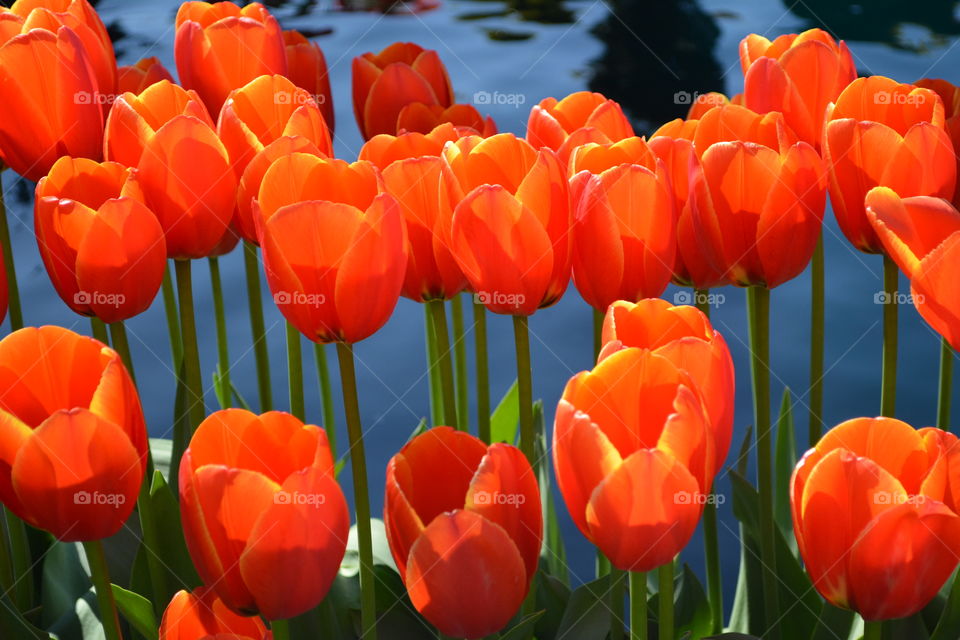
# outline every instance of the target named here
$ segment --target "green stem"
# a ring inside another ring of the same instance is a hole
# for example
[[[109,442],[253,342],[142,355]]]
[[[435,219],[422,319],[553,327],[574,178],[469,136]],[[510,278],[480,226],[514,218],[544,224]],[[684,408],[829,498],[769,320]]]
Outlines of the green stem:
[[[109,329],[112,342],[113,348],[119,355],[132,380],[136,385],[136,379],[134,367],[125,325],[123,321],[117,321],[109,325]]]
[[[24,324],[14,262],[2,184],[2,175],[3,165],[0,163],[0,248],[2,248],[4,266],[6,274],[8,293],[8,313],[10,320],[11,332],[23,328]]]
[[[230,380],[230,363],[222,287],[218,257],[212,256],[207,259],[210,273],[217,339],[218,355],[218,380],[219,402],[222,409],[229,408],[232,404],[232,388]]]
[[[162,284],[162,293],[171,349],[172,362],[174,371],[179,371],[182,358],[182,344],[176,299],[172,278],[171,279],[169,268],[165,266]]]
[[[773,498],[772,454],[770,408],[769,328],[769,290],[764,287],[754,286],[748,289],[748,315],[750,332],[751,370],[753,381],[753,398],[756,432],[757,470],[757,484],[760,498],[759,509],[762,575],[765,616],[767,620],[779,620],[778,583],[774,542],[776,533],[774,517]],[[779,635],[779,629],[771,625],[766,636],[775,640]]]
[[[824,366],[825,314],[824,255],[822,233],[812,258],[811,269],[811,333],[810,356],[809,389],[810,401],[808,431],[809,446],[813,447],[819,441],[822,431],[823,386]]]
[[[616,568],[609,566],[609,561],[607,561],[609,568],[610,582],[609,604],[611,616],[610,640],[622,640],[624,633],[624,588],[626,584],[627,578],[626,572]]]
[[[695,307],[709,318],[710,314],[709,295],[709,289],[694,288],[693,292]]]
[[[243,246],[250,321],[257,372],[258,389],[261,413],[272,410],[273,402],[270,373],[269,354],[265,333],[264,315],[262,303],[259,261],[257,255],[257,247],[248,241],[244,241]]]
[[[486,318],[486,308],[481,304],[474,302],[473,307],[475,342],[476,381],[476,395],[478,422],[478,436],[484,442],[489,444],[491,439],[490,428],[490,406],[487,337]]]
[[[303,383],[303,371],[300,333],[291,323],[286,322],[286,331],[289,397],[290,412],[301,421],[305,421],[305,413]]]
[[[597,548],[595,565],[596,571],[596,577],[599,578],[609,574],[612,570],[612,566],[606,556]]]
[[[707,577],[708,598],[711,609],[711,620],[712,634],[718,634],[722,632],[723,622],[723,598],[717,516],[717,503],[713,500],[708,500],[704,508],[703,519],[703,526],[705,565]]]
[[[314,343],[314,349],[315,359],[322,402],[322,413],[326,432],[331,453],[336,460],[336,442],[335,419],[328,362],[325,345],[321,343]]]
[[[104,344],[109,345],[108,331],[102,320],[95,316],[91,316],[90,320],[92,336]]]
[[[180,458],[188,445],[193,433],[205,417],[205,410],[193,305],[191,265],[191,260],[175,260],[176,278],[182,335],[186,393],[184,406],[188,421],[176,420],[175,425],[173,452],[171,459],[170,477],[177,477]]]
[[[424,307],[425,317],[424,321],[425,325],[427,366],[430,397],[431,425],[438,426],[445,422],[443,415],[443,406],[440,371],[437,365],[438,357],[436,334],[434,327],[433,316],[429,303],[425,302]]]
[[[939,390],[937,410],[937,426],[943,429],[949,428],[951,409],[952,379],[952,373],[954,353],[947,339],[941,338],[941,347],[939,377]]]
[[[648,636],[647,587],[647,577],[645,572],[632,571],[629,575],[630,605],[630,640],[647,640]]]
[[[375,587],[374,581],[369,496],[362,427],[360,418],[353,350],[351,344],[339,342],[337,348],[344,404],[349,440],[358,536],[361,603],[361,640],[376,640],[376,620]]]
[[[532,466],[536,466],[534,442],[535,436],[533,418],[532,395],[532,379],[529,340],[528,318],[524,316],[513,316],[517,367],[520,433],[520,448]]]
[[[881,416],[894,417],[895,411],[898,322],[898,313],[897,304],[899,271],[894,261],[885,255],[883,259],[883,274],[885,297],[886,304],[883,305],[883,339],[882,362]]]
[[[468,394],[468,386],[469,382],[467,368],[464,316],[461,295],[456,295],[450,301],[452,314],[453,346],[455,367],[456,393],[456,414],[458,419],[457,428],[462,431],[469,431]]]
[[[289,625],[287,620],[272,620],[270,623],[270,627],[272,634],[274,640],[289,640],[290,638]]]
[[[659,640],[674,640],[674,568],[672,560],[658,569],[659,585],[659,609],[658,622]]]
[[[432,365],[439,369],[441,385],[444,422],[447,426],[459,428],[454,387],[454,376],[444,301],[440,300],[431,300],[426,302],[432,318],[432,324],[435,334],[437,360]]]
[[[33,597],[33,585],[32,560],[25,523],[5,507],[3,508],[10,545],[14,575],[14,600],[19,611],[24,612],[32,609]]]
[[[864,621],[863,628],[863,633],[862,640],[881,640],[882,636],[882,622],[878,621]]]
[[[601,311],[592,308],[593,330],[593,349],[594,363],[599,356],[602,346],[602,329],[605,316]]]
[[[107,640],[121,640],[122,636],[120,631],[119,620],[110,582],[106,560],[101,540],[94,540],[83,543],[91,573],[91,577],[94,587],[100,611],[100,620]]]

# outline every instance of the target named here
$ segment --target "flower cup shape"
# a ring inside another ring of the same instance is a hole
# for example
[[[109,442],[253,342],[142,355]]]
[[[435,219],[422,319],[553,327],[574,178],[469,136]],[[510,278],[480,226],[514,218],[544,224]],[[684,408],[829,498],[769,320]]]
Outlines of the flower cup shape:
[[[562,161],[566,162],[573,149],[588,142],[609,143],[635,136],[633,129],[618,103],[598,93],[582,91],[573,93],[559,101],[552,97],[546,98],[532,108],[528,120],[526,138],[535,149],[547,147],[557,152]]]
[[[402,110],[409,104],[437,105],[445,109],[454,103],[453,91],[448,74],[436,51],[424,49],[416,44],[398,41],[376,54],[369,52],[355,58],[352,63],[352,88],[354,112],[358,126],[364,139],[369,139],[378,134],[398,134],[398,119]]]
[[[960,177],[960,87],[942,79],[922,79],[913,84],[918,87],[930,89],[936,92],[944,103],[945,115],[945,125],[957,155],[957,172]],[[959,178],[952,199],[954,206],[960,206],[960,180]]]
[[[405,445],[388,463],[384,517],[390,550],[413,603],[419,612],[447,636],[474,639],[496,633],[508,623],[521,606],[536,571],[542,540],[542,519],[539,489],[535,474],[523,454],[513,446],[501,443],[488,446],[474,436],[441,425],[421,434]]]
[[[230,91],[241,87],[261,75],[287,74],[287,55],[282,31],[277,21],[261,3],[253,2],[241,8],[231,2],[224,1],[213,3],[190,1],[181,4],[176,17],[175,56],[178,73],[184,88],[196,90],[211,113],[217,114]]]
[[[444,122],[427,133],[413,132],[407,132],[396,135],[386,134],[379,134],[369,139],[363,146],[358,155],[358,159],[368,161],[377,166],[381,171],[385,169],[392,163],[398,160],[428,156],[440,157],[444,146],[449,141],[454,141],[465,135],[471,135],[477,133],[470,129],[459,128],[448,122]]]
[[[815,28],[796,34],[784,34],[771,41],[759,34],[750,34],[740,42],[740,62],[745,77],[744,88],[744,105],[759,113],[780,112],[800,139],[818,148],[821,143],[825,110],[858,75],[849,50],[843,41],[837,42],[825,31]]]
[[[277,159],[267,170],[253,208],[268,282],[281,313],[302,333],[315,342],[356,342],[372,335],[388,320],[397,302],[404,280],[407,263],[407,235],[401,208],[393,196],[383,192],[383,184],[376,166],[362,160],[353,164],[303,153],[294,153]]]
[[[142,202],[142,196],[135,182],[129,180],[130,170],[117,163],[62,157],[37,185],[34,212],[35,229],[41,257],[57,293],[72,310],[82,315],[95,316],[108,323],[125,320],[141,313],[149,307],[161,285],[166,265],[166,246],[163,231],[155,216]]]
[[[705,93],[697,93],[691,102],[688,111],[686,119],[693,120],[702,118],[705,113],[713,108],[733,104],[743,106],[743,94],[736,94],[732,99],[720,92],[707,92]]]
[[[176,593],[164,611],[159,630],[159,640],[198,640],[206,638],[230,638],[230,640],[267,640],[272,637],[259,617],[242,616],[229,609],[217,595],[216,591],[209,587],[199,587],[190,592],[183,590]]]
[[[494,313],[529,316],[538,309],[552,305],[562,296],[570,280],[572,253],[572,215],[566,171],[554,152],[549,149],[535,150],[529,143],[510,134],[499,134],[486,139],[476,136],[467,136],[445,146],[443,155],[466,194],[455,210],[451,227],[453,254],[479,301]]]
[[[846,237],[857,249],[869,253],[882,253],[882,244],[867,219],[864,206],[865,194],[874,186],[888,186],[903,197],[922,195],[950,198],[955,192],[957,163],[953,146],[946,130],[943,104],[935,92],[879,76],[855,79],[827,110],[822,149],[829,176],[831,202],[840,227]]]
[[[648,571],[672,561],[692,536],[712,485],[716,444],[700,395],[690,375],[667,358],[648,349],[624,348],[605,357],[593,370],[578,373],[567,384],[557,410],[553,439],[553,461],[558,484],[570,514],[582,533],[620,570]]]
[[[117,94],[129,93],[139,94],[152,85],[162,80],[166,80],[172,83],[174,80],[171,74],[162,64],[157,57],[152,56],[139,60],[136,64],[120,67],[118,71]]]
[[[100,342],[59,327],[23,328],[0,340],[0,498],[9,510],[33,526],[48,531],[62,541],[91,541],[115,534],[132,513],[146,468],[147,436],[140,402],[135,387],[118,354]]]
[[[319,604],[331,586],[345,552],[349,528],[349,515],[344,494],[334,478],[332,457],[324,430],[314,425],[305,425],[287,412],[268,412],[258,416],[241,408],[216,411],[199,425],[182,460],[179,473],[180,508],[187,547],[201,578],[231,610],[248,615],[258,613],[271,620],[284,619],[299,615]]]
[[[483,117],[474,106],[467,104],[453,104],[446,108],[437,104],[426,104],[417,102],[406,105],[397,116],[397,133],[410,132],[428,133],[441,124],[449,123],[461,129],[468,129],[472,132],[483,137],[488,137],[494,135],[498,132],[496,124],[490,116]]]
[[[313,98],[319,107],[329,131],[333,133],[335,129],[335,116],[330,81],[326,59],[319,45],[310,41],[297,30],[285,30],[283,34],[287,63],[287,77],[297,86],[306,90]]]
[[[865,200],[867,215],[886,252],[910,280],[913,302],[924,320],[956,349],[960,348],[960,300],[956,292],[956,283],[960,270],[960,212],[944,199],[925,196],[901,198],[892,190],[885,187],[876,187],[869,191]]]
[[[856,611],[867,621],[907,617],[919,611],[933,598],[955,568],[960,547],[960,517],[943,503],[947,472],[946,457],[936,434],[919,432],[903,422],[890,418],[855,418],[830,430],[798,463],[791,480],[791,505],[794,529],[805,567],[819,593],[831,604]]]

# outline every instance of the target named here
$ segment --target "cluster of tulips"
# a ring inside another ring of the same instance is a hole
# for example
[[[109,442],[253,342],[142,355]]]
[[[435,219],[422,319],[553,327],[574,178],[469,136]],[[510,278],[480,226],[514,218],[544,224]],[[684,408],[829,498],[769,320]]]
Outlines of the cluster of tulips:
[[[292,620],[322,606],[344,563],[352,517],[340,486],[325,344],[336,343],[349,441],[359,570],[358,615],[346,637],[392,637],[381,625],[365,454],[352,347],[384,326],[401,295],[425,305],[433,428],[421,428],[388,463],[383,524],[393,564],[430,637],[485,638],[513,625],[503,638],[554,638],[542,616],[538,573],[557,564],[557,526],[545,456],[574,524],[598,550],[598,573],[608,587],[599,598],[612,640],[624,637],[624,574],[629,571],[630,637],[648,637],[648,571],[658,571],[656,628],[662,640],[675,639],[674,562],[703,518],[711,634],[724,630],[714,486],[732,443],[735,375],[726,342],[708,321],[708,289],[733,284],[748,291],[756,440],[759,599],[750,633],[781,636],[794,603],[782,602],[780,537],[794,538],[811,583],[829,604],[861,614],[867,639],[881,638],[881,621],[915,615],[936,597],[960,559],[960,450],[948,432],[951,348],[960,348],[960,298],[954,293],[960,244],[956,145],[960,147],[960,89],[940,79],[905,84],[880,76],[858,78],[847,46],[818,29],[773,40],[750,34],[740,45],[744,93],[700,95],[687,114],[640,138],[616,102],[589,91],[544,100],[532,108],[525,137],[501,132],[471,104],[459,104],[438,53],[404,42],[353,59],[353,107],[365,143],[354,163],[333,157],[333,102],[324,55],[316,44],[280,25],[261,4],[185,2],[176,15],[175,56],[180,85],[155,58],[118,69],[107,30],[86,0],[19,0],[0,12],[0,159],[36,186],[34,229],[45,270],[65,305],[91,320],[91,338],[54,326],[25,327],[5,217],[0,227],[3,255],[2,302],[14,331],[0,342],[0,499],[9,513],[0,550],[0,597],[26,629],[34,606],[27,524],[62,542],[83,541],[107,639],[118,640],[125,627],[165,640],[290,638]],[[884,255],[885,291],[881,415],[847,421],[822,435],[823,279],[822,221],[828,193],[841,229],[857,250]],[[813,263],[810,448],[796,466],[786,496],[775,496],[769,374],[769,294]],[[551,448],[532,398],[528,317],[562,298],[570,281],[594,311],[596,366],[571,378],[556,409]],[[168,477],[154,466],[123,321],[146,310],[163,289],[178,396]],[[944,339],[937,426],[918,430],[895,419],[897,266],[909,277],[919,313]],[[217,258],[243,244],[260,414],[250,411],[232,384]],[[491,427],[485,313],[513,316],[517,359],[516,437],[495,443]],[[148,571],[148,608],[163,616],[153,627],[129,593],[111,586],[101,541],[121,530],[137,509]],[[217,316],[216,412],[206,411],[192,296],[192,260],[208,259]],[[287,323],[289,412],[275,411],[262,307],[260,259],[273,299]],[[462,344],[461,292],[474,295],[477,436],[468,433],[464,355],[450,344],[447,307]],[[305,421],[301,335],[314,342],[323,395],[324,427]],[[658,300],[670,282],[694,288],[695,308]],[[191,575],[174,575],[166,559],[179,544],[189,552]],[[941,639],[960,614],[960,586],[942,608]],[[775,504],[788,504],[794,531],[777,527]]]

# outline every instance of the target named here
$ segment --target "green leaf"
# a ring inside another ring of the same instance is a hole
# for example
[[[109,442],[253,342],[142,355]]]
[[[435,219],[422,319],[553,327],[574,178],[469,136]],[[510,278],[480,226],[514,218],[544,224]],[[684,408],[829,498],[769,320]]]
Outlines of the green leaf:
[[[758,557],[758,551],[755,547],[748,544],[744,524],[739,524],[740,558],[738,578],[728,629],[734,632],[745,632],[751,629],[763,629],[763,601],[761,568]]]
[[[564,612],[568,604],[571,593],[569,586],[554,576],[548,574],[542,569],[537,572],[536,577],[537,584],[535,593],[536,599],[536,609],[545,611],[545,615],[536,621],[536,636],[538,640],[553,640],[557,637],[557,633]]]
[[[115,601],[120,612],[130,625],[148,640],[156,640],[158,636],[158,627],[152,604],[148,599],[132,591],[127,590],[114,584],[112,588]]]
[[[737,632],[729,632],[703,638],[703,640],[763,640],[759,637]]]
[[[536,470],[541,496],[542,514],[544,525],[544,542],[541,551],[541,556],[550,574],[560,578],[564,583],[569,584],[569,573],[564,542],[559,524],[555,500],[555,492],[551,491],[550,465],[545,462],[549,460],[544,421],[543,402],[538,400],[533,407],[533,413],[536,437],[534,444],[534,454],[537,461]]]
[[[491,415],[491,443],[504,442],[515,445],[519,426],[519,404],[518,385],[516,379],[501,400]]]
[[[159,471],[155,471],[149,493],[157,530],[157,538],[163,541],[163,548],[151,550],[144,548],[144,553],[155,553],[163,559],[162,565],[166,568],[166,576],[167,594],[151,594],[153,601],[158,599],[162,602],[168,602],[179,589],[191,590],[201,584],[186,546],[180,516],[179,505],[165,479]]]
[[[604,640],[610,631],[611,616],[609,607],[606,601],[610,586],[608,575],[583,585],[572,592],[561,620],[557,634],[557,638],[569,638],[579,640]]]
[[[58,636],[38,628],[25,619],[15,607],[14,603],[5,595],[0,595],[0,638],[15,640],[58,640]]]
[[[836,608],[828,602],[824,602],[818,618],[818,622],[811,636],[811,640],[834,640],[838,638],[845,639],[849,637],[857,615],[851,610]]]
[[[235,401],[234,405],[244,409],[248,411],[252,411],[250,405],[231,380],[231,387],[232,395]]]
[[[784,390],[777,427],[774,460],[774,507],[775,519],[780,531],[794,555],[799,554],[793,530],[790,502],[790,481],[797,459],[794,423],[792,412],[791,394],[788,388]]]
[[[149,443],[155,470],[160,471],[164,478],[168,478],[170,469],[173,443],[171,439],[159,438],[150,438]]]
[[[684,563],[682,571],[676,580],[675,595],[675,629],[677,634],[689,633],[694,638],[700,638],[711,632],[712,626],[712,618],[710,604],[704,589],[698,578],[688,565]]]
[[[735,468],[739,474],[746,477],[749,461],[749,454],[752,449],[753,427],[752,425],[748,425],[745,430],[745,435],[740,448],[736,461]]]
[[[389,567],[396,573],[397,569],[391,553],[387,539],[383,520],[371,517],[371,529],[373,561],[374,565],[383,565]],[[345,554],[340,566],[340,573],[346,576],[356,575],[359,571],[359,552],[357,527],[355,523],[350,530]]]
[[[525,616],[519,621],[509,630],[500,634],[500,640],[526,640],[531,637],[531,633],[537,621],[544,615],[545,611],[540,611],[534,612]]]
[[[96,607],[88,565],[80,544],[57,541],[51,545],[43,561],[41,596],[41,626],[64,638],[90,638],[99,624],[95,617],[92,621],[88,615],[93,612],[90,606],[81,606],[81,601],[88,600],[87,604]]]
[[[215,369],[212,373],[213,385],[215,393],[220,409],[225,409],[230,407],[229,398],[230,398],[229,391],[225,386],[223,377],[221,371],[222,371],[219,361],[216,365]]]

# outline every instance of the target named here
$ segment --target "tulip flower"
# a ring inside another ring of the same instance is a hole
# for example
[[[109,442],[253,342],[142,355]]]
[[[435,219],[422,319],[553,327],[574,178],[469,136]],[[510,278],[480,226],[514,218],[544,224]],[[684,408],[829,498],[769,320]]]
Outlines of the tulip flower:
[[[144,205],[136,183],[129,180],[130,170],[114,162],[97,163],[91,160],[62,157],[37,185],[35,203],[35,228],[41,257],[58,294],[71,309],[79,314],[95,316],[107,323],[122,321],[142,312],[149,307],[161,285],[166,265],[166,247],[162,228],[153,213]]]
[[[118,71],[117,90],[118,94],[128,93],[139,94],[152,85],[163,80],[174,82],[172,75],[162,64],[157,57],[148,57],[140,60],[134,65],[120,67]]]
[[[911,616],[924,608],[954,571],[960,551],[960,517],[943,503],[947,473],[938,436],[919,432],[903,422],[890,418],[857,418],[844,422],[827,433],[799,462],[791,479],[790,494],[794,528],[802,559],[817,591],[833,605],[854,610],[869,622]]]
[[[387,472],[384,522],[392,555],[415,608],[446,636],[473,639],[493,634],[502,629],[519,610],[536,572],[541,547],[543,526],[538,484],[534,472],[522,453],[511,445],[500,443],[488,446],[473,436],[442,425],[413,438],[389,461]]]
[[[159,640],[198,640],[210,637],[228,637],[232,640],[269,640],[272,636],[259,617],[248,617],[239,615],[228,608],[218,596],[215,590],[209,587],[199,587],[190,592],[183,590],[176,593],[164,611],[159,630]]]
[[[810,29],[799,34],[784,34],[771,41],[759,34],[750,34],[740,42],[740,62],[745,77],[744,90],[744,105],[757,113],[778,112],[782,113],[788,126],[804,141],[816,148],[820,146],[826,109],[858,75],[852,57],[844,41],[837,42],[822,29]]]
[[[884,248],[867,220],[864,207],[865,194],[874,186],[888,186],[903,197],[925,195],[949,198],[954,194],[956,179],[956,158],[950,138],[945,129],[944,105],[935,92],[879,76],[855,79],[841,94],[827,112],[822,150],[829,173],[831,201],[841,230],[855,247],[867,253],[880,253]]]
[[[62,541],[92,541],[114,535],[132,513],[146,468],[147,438],[143,415],[136,389],[118,354],[100,342],[59,327],[21,328],[0,341],[0,501],[11,511],[31,525],[46,530]]]
[[[333,132],[335,128],[335,118],[329,74],[325,57],[319,45],[310,41],[298,31],[294,30],[283,31],[287,65],[287,76],[296,86],[306,90],[313,98],[319,107],[329,131]]]
[[[547,147],[557,152],[562,161],[566,162],[572,150],[578,146],[590,142],[605,143],[614,142],[636,135],[618,103],[598,93],[582,91],[573,93],[559,101],[552,97],[546,98],[532,108],[528,120],[526,138],[535,149]]]
[[[80,37],[68,26],[59,26],[53,31],[43,28],[34,28],[13,12],[2,12],[0,16],[0,90],[0,153],[5,164],[24,177],[36,181],[48,172],[58,158],[65,155],[98,159],[103,131],[103,114],[98,99],[98,85]]]
[[[583,190],[591,176],[598,175],[609,169],[625,164],[641,165],[654,172],[657,170],[657,157],[644,139],[640,137],[630,137],[614,143],[587,143],[572,149],[568,165],[570,178],[571,202],[575,211],[582,198]]]
[[[371,162],[381,170],[385,169],[394,161],[425,156],[440,156],[446,142],[456,140],[464,135],[468,135],[476,132],[456,127],[450,123],[446,122],[439,125],[427,133],[411,132],[402,133],[398,135],[380,134],[369,139],[363,146],[358,155],[358,159]]]
[[[349,514],[344,496],[334,477],[332,459],[325,432],[315,425],[305,425],[287,412],[268,412],[258,416],[240,408],[217,411],[204,420],[194,434],[179,469],[180,509],[187,546],[200,577],[231,610],[248,615],[258,613],[274,621],[300,615],[320,603],[332,584],[344,554],[349,530]]]
[[[691,103],[687,115],[687,120],[694,120],[702,118],[712,108],[731,104],[735,104],[743,106],[742,94],[735,95],[733,99],[728,98],[725,94],[718,92],[709,92],[705,93],[697,93]]]
[[[261,3],[253,2],[241,8],[231,2],[224,1],[211,3],[188,0],[181,5],[176,16],[175,56],[178,73],[184,88],[196,90],[211,113],[218,113],[228,94],[262,75],[287,74],[287,56],[282,31],[277,21]]]
[[[925,88],[935,91],[944,103],[945,115],[945,125],[953,144],[955,152],[958,152],[958,175],[960,175],[960,87],[941,79],[922,79],[913,84],[918,87]],[[960,206],[960,178],[953,194],[952,201],[955,206]]]
[[[357,57],[352,61],[353,87],[353,101],[355,116],[363,138],[369,139],[378,134],[398,134],[398,118],[404,107],[412,103],[420,103],[448,108],[453,102],[453,91],[448,74],[436,51],[424,49],[413,43],[396,42],[377,54],[367,53]]]
[[[469,129],[475,134],[487,137],[497,134],[496,124],[490,116],[484,118],[473,105],[463,104],[454,104],[446,108],[437,104],[418,103],[407,104],[400,112],[397,119],[397,132],[415,132],[428,133],[440,125],[446,123],[452,124],[461,129]]]

